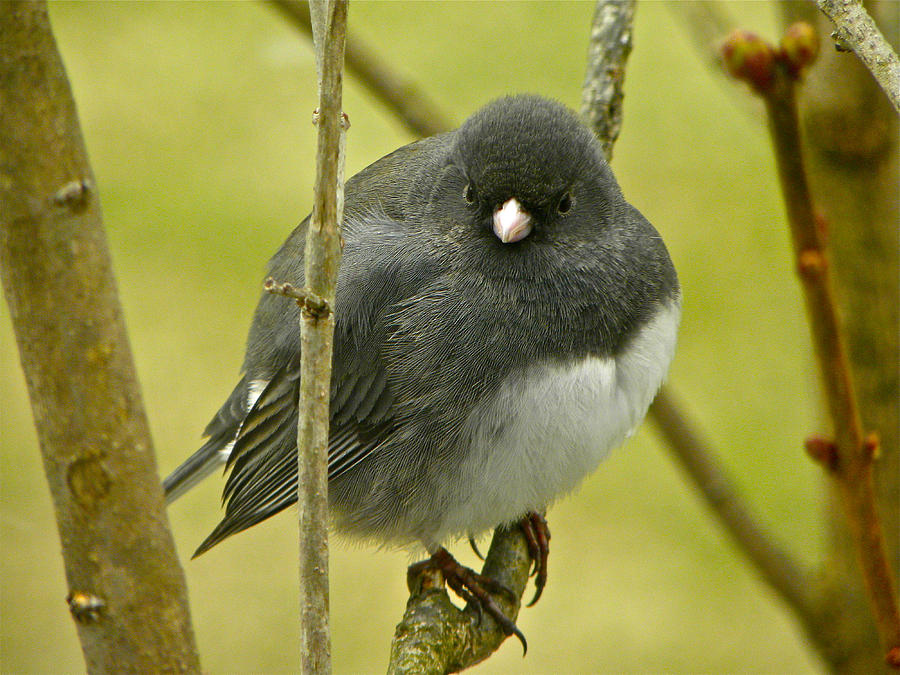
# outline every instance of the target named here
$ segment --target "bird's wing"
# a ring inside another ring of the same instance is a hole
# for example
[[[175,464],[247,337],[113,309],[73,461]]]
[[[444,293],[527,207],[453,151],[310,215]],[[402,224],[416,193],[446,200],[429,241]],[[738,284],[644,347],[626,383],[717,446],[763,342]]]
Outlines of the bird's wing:
[[[300,382],[299,356],[273,374],[238,425],[228,462],[230,470],[223,493],[226,509],[225,517],[195,552],[196,557],[225,538],[264,520],[297,501],[297,404]],[[390,427],[392,400],[383,359],[375,358],[335,360],[332,385],[328,467],[329,481],[344,474],[366,458],[379,443],[381,432]],[[336,353],[342,352],[346,333],[338,329],[335,334]]]
[[[230,535],[247,528],[274,514],[296,501],[296,443],[297,415],[296,404],[300,370],[283,368],[269,380],[238,425],[227,464],[231,469],[223,493],[223,499],[226,503],[226,516],[193,554],[199,555]]]
[[[226,509],[225,517],[195,552],[196,557],[225,538],[264,520],[297,501],[297,435],[300,374],[299,357],[279,370],[267,383],[240,423],[228,461],[230,470],[223,493]],[[379,431],[390,425],[391,399],[384,362],[378,358],[362,360],[354,359],[349,369],[343,362],[336,362],[333,375],[328,465],[328,479],[332,480],[353,468],[368,455],[379,442]],[[336,330],[335,340],[340,342],[342,333]]]
[[[406,229],[411,220],[409,163],[428,164],[448,146],[446,134],[405,146],[363,170],[347,183],[344,230],[345,246],[338,287],[331,396],[331,419],[329,443],[329,480],[341,476],[365,460],[391,428],[393,401],[381,348],[387,337],[384,319],[394,304],[410,296],[434,271],[427,269],[427,257],[416,251]],[[168,499],[178,496],[226,460],[230,471],[224,490],[225,517],[194,554],[200,554],[228,536],[268,518],[296,501],[296,442],[299,381],[299,311],[293,300],[263,293],[252,325],[244,367],[246,374],[206,430],[208,441],[165,481]],[[298,287],[304,286],[303,255],[308,218],[295,230],[270,263],[270,273],[277,281],[287,281]]]

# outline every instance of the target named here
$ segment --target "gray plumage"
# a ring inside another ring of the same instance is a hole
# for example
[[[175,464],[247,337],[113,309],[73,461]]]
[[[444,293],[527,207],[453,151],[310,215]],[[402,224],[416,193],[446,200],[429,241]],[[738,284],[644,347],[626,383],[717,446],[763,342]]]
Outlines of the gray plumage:
[[[677,278],[664,244],[653,227],[624,199],[595,139],[570,110],[537,96],[515,96],[489,103],[457,130],[407,145],[369,166],[346,183],[343,234],[345,244],[336,298],[329,462],[329,497],[338,530],[352,535],[402,545],[420,541],[431,552],[447,538],[475,533],[540,509],[575,485],[640,422],[666,371],[673,352],[681,302]],[[242,380],[206,429],[207,443],[165,481],[166,494],[173,499],[227,459],[226,516],[196,553],[286,508],[296,500],[296,442],[299,347],[298,309],[290,299],[263,293],[250,330]],[[270,261],[270,276],[303,287],[303,255],[308,220],[304,220]],[[491,228],[494,211],[513,197],[531,214],[534,229],[520,241],[504,244]]]

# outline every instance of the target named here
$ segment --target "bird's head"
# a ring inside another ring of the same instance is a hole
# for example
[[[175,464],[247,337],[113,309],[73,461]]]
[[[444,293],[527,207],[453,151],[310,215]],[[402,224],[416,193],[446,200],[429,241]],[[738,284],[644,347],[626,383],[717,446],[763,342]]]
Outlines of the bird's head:
[[[453,213],[455,222],[474,226],[480,233],[492,233],[504,247],[516,247],[542,241],[558,241],[561,233],[570,232],[577,236],[586,228],[598,228],[611,212],[611,205],[622,199],[619,190],[596,140],[575,114],[559,103],[538,96],[522,95],[496,99],[471,116],[455,133],[447,170],[444,174],[441,189],[443,205]]]

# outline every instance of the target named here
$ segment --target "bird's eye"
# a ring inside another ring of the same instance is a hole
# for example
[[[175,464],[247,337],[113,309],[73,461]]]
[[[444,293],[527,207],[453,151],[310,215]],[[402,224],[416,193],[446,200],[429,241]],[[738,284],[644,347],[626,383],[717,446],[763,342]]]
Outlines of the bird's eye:
[[[573,204],[573,199],[571,193],[567,192],[561,198],[558,204],[557,209],[560,214],[564,214],[568,213],[571,209]]]
[[[465,200],[469,205],[474,204],[477,198],[476,192],[474,188],[471,184],[467,184],[464,190],[464,194],[463,195]]]

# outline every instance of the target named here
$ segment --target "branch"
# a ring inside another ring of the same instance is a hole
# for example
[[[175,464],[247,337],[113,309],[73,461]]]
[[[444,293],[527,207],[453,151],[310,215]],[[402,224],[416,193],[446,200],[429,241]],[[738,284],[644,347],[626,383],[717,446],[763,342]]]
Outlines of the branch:
[[[900,113],[900,60],[862,4],[861,0],[815,0],[818,7],[834,23],[836,30],[831,34],[838,49],[852,50],[868,69],[890,100],[895,110]]]
[[[582,89],[581,115],[600,141],[607,159],[611,159],[613,145],[618,138],[622,122],[622,107],[625,70],[625,65],[632,48],[632,30],[635,8],[635,0],[626,0],[618,2],[598,2],[595,8],[589,42],[587,71]]]
[[[69,84],[52,34],[45,2],[0,2],[0,32],[4,36],[0,57],[0,176],[0,271],[28,387],[46,475],[54,506],[69,591],[68,600],[89,672],[200,672],[190,619],[185,584],[168,525],[149,432],[116,289],[93,176],[87,158]]]
[[[328,451],[329,399],[334,323],[333,308],[341,251],[339,228],[343,209],[343,160],[346,124],[342,109],[342,75],[347,6],[346,0],[314,0],[311,5],[319,86],[319,106],[314,117],[318,130],[314,203],[308,231],[305,255],[306,296],[297,303],[301,306],[301,376],[297,438],[298,456],[299,564],[301,612],[301,673],[330,673],[331,666],[329,624],[327,455]],[[321,300],[315,309],[310,304],[310,297]]]
[[[413,134],[424,137],[447,131],[451,128],[450,122],[438,108],[416,84],[382,62],[379,56],[360,40],[351,36],[346,41],[345,65],[348,72],[367,88],[372,95],[386,106]],[[308,5],[301,0],[269,0],[269,4],[276,8],[305,34],[311,37],[312,29]]]
[[[877,511],[873,480],[873,461],[877,451],[877,440],[874,436],[864,437],[860,415],[853,389],[843,335],[839,325],[821,222],[816,216],[805,171],[796,102],[796,83],[803,68],[814,59],[817,51],[817,39],[813,28],[806,23],[798,23],[788,28],[780,47],[775,49],[753,34],[736,31],[723,47],[726,64],[736,76],[749,82],[766,104],[770,130],[796,258],[829,415],[835,436],[833,441],[819,437],[807,439],[807,451],[826,468],[836,482],[851,532],[856,543],[862,571],[887,662],[900,669],[900,620],[895,587],[885,550],[884,537]]]
[[[665,386],[657,396],[650,410],[650,416],[664,439],[714,513],[721,521],[740,549],[761,574],[764,579],[800,618],[810,637],[817,642],[827,641],[827,637],[814,628],[822,622],[811,583],[812,575],[774,541],[743,504],[736,486],[720,466],[715,451],[688,418],[674,395]]]

